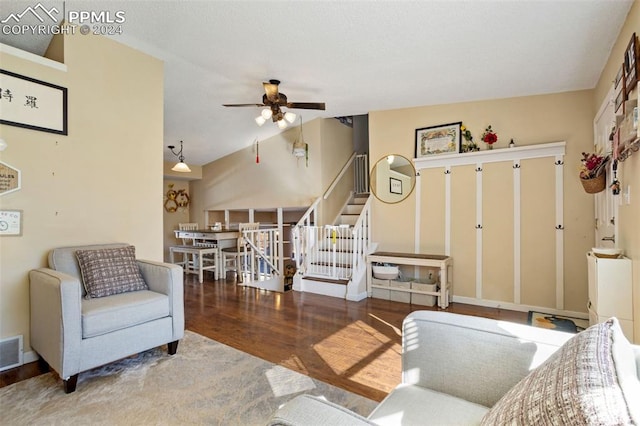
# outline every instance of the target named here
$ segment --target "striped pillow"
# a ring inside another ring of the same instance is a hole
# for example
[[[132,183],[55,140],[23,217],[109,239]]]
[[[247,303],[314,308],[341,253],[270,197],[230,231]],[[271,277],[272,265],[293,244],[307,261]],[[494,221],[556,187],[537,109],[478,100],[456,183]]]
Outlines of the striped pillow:
[[[626,349],[616,345],[626,345],[631,350],[631,345],[624,338],[617,319],[613,318],[603,323],[595,325],[580,333],[565,343],[559,350],[506,393],[491,409],[482,420],[481,425],[559,425],[564,424],[587,425],[623,425],[634,424],[633,404],[637,404],[637,386],[630,387],[628,379],[638,381],[635,363],[632,356],[622,358],[617,355]],[[628,380],[623,389],[620,382],[624,380]],[[624,361],[624,365],[616,365],[617,360]],[[634,396],[629,394],[628,389],[633,389]],[[618,377],[621,372],[626,377]]]
[[[98,298],[132,291],[147,290],[148,286],[143,278],[135,258],[135,246],[127,246],[126,247],[91,250],[77,250],[75,254],[78,261],[83,282],[86,292],[86,298]]]

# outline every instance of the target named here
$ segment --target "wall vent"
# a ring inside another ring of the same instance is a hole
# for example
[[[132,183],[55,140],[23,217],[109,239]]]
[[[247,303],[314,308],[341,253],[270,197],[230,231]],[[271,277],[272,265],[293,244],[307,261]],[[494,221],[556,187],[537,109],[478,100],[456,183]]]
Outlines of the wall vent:
[[[2,339],[0,339],[0,371],[2,371],[23,365],[23,335]]]

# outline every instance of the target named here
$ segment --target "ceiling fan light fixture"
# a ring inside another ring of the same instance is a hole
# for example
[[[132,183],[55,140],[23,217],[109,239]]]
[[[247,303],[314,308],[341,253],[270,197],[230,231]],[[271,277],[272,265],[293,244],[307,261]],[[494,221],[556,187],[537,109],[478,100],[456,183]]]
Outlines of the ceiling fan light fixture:
[[[278,127],[282,130],[286,128],[288,125],[286,121],[282,119],[280,119],[277,123]]]
[[[295,113],[290,112],[286,112],[284,115],[284,117],[289,123],[293,124],[297,116]]]
[[[266,121],[266,120],[262,115],[255,118],[255,121],[258,126],[262,126]]]
[[[269,108],[266,108],[262,110],[261,115],[265,120],[269,120],[272,116],[273,115],[273,111]]]

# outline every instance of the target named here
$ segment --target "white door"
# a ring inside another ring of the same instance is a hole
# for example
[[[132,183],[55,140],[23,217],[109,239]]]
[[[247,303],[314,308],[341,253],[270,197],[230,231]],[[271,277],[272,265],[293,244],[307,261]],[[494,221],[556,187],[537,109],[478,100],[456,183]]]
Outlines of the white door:
[[[595,236],[594,247],[612,247],[617,246],[614,241],[617,227],[617,220],[618,196],[614,196],[610,188],[613,178],[612,162],[610,162],[607,172],[607,186],[605,190],[594,195],[595,199]],[[596,151],[605,154],[611,154],[611,144],[609,139],[615,122],[613,87],[612,87],[603,102],[594,120],[594,147]]]

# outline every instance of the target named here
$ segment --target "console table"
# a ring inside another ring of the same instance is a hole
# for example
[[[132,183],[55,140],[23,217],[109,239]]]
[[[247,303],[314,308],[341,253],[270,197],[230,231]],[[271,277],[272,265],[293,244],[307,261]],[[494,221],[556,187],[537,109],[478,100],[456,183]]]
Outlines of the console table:
[[[400,291],[419,294],[429,295],[438,297],[438,306],[443,309],[448,307],[452,294],[452,289],[453,285],[452,274],[453,260],[450,256],[408,253],[388,252],[375,252],[366,256],[367,270],[367,293],[370,298],[372,294],[372,288],[388,288],[372,284],[372,263],[375,262],[438,268],[440,269],[440,289],[434,292],[411,289],[394,288],[394,291]]]

